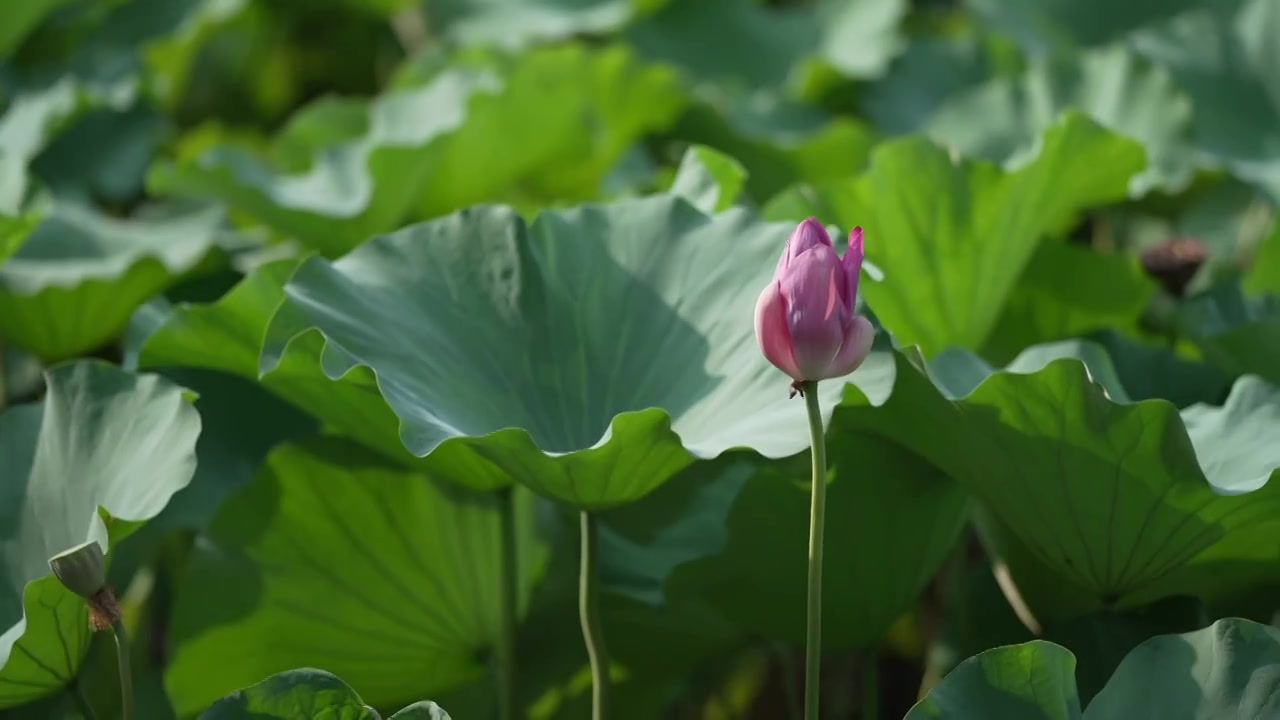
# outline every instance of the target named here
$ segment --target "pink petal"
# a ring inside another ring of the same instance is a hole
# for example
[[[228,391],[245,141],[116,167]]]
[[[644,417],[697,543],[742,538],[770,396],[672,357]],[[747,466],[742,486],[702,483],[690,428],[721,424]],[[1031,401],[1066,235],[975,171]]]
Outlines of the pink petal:
[[[863,236],[863,229],[858,225],[850,232],[848,248],[842,260],[842,265],[845,272],[847,306],[852,313],[856,300],[857,291],[859,284],[860,272],[864,257]]]
[[[843,272],[834,251],[827,247],[814,247],[793,259],[780,278],[780,291],[787,304],[787,324],[796,365],[804,377],[796,379],[811,380],[819,379],[841,347],[846,314],[839,292],[838,279]]]
[[[790,265],[798,256],[811,249],[824,246],[834,251],[834,247],[830,238],[822,224],[816,218],[810,217],[798,225],[788,239],[785,251],[779,262],[776,272],[780,272],[784,268]]]
[[[827,379],[845,376],[857,369],[865,359],[869,353],[874,340],[875,332],[871,323],[865,316],[856,316],[847,328],[843,338],[843,343],[839,352],[832,361],[825,374],[819,379]]]
[[[758,300],[755,313],[755,327],[757,339],[764,355],[770,362],[795,380],[803,380],[796,363],[786,320],[787,314],[786,301],[780,291],[780,282],[774,281],[769,284],[761,294]]]

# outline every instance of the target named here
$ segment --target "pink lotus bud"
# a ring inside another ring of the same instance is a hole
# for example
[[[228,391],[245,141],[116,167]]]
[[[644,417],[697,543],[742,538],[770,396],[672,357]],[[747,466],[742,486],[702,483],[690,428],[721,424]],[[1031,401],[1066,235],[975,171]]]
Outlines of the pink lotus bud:
[[[762,293],[756,307],[755,324],[757,339],[767,359],[798,383],[840,377],[853,372],[869,354],[875,330],[868,319],[853,312],[863,255],[863,231],[856,226],[849,235],[849,247],[843,259],[838,256],[826,231],[812,216],[800,224],[791,235],[777,266],[772,280]]]

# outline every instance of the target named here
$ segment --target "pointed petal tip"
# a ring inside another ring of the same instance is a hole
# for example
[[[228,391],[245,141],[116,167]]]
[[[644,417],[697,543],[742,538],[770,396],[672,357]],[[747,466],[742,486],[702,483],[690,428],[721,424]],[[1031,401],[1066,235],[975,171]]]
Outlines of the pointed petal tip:
[[[815,217],[811,216],[800,223],[793,233],[793,237],[802,241],[800,244],[806,247],[813,245],[817,241],[828,246],[834,247],[824,225]]]

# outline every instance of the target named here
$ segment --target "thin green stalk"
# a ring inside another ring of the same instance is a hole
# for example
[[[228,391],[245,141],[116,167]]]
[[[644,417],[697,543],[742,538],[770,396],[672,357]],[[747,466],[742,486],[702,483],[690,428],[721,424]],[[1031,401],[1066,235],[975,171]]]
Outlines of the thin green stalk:
[[[598,541],[595,516],[583,510],[580,514],[581,538],[581,557],[579,589],[579,605],[581,626],[589,658],[593,681],[592,710],[592,720],[603,720],[608,717],[610,688],[609,661],[599,610],[599,583],[597,551]]]
[[[116,640],[118,667],[121,692],[121,720],[134,720],[134,699],[131,675],[131,658],[128,634],[122,620],[117,620],[111,625]]]
[[[499,693],[499,716],[501,720],[516,720],[515,692],[517,671],[517,653],[518,603],[517,590],[519,582],[515,517],[515,494],[512,487],[500,491],[499,503],[501,522],[501,590],[501,622],[499,644],[497,650],[497,681]]]
[[[823,546],[827,472],[824,431],[820,410],[816,381],[805,381],[801,389],[806,403],[811,438],[812,474],[808,580],[804,720],[819,720],[819,687],[821,656],[821,623]]]

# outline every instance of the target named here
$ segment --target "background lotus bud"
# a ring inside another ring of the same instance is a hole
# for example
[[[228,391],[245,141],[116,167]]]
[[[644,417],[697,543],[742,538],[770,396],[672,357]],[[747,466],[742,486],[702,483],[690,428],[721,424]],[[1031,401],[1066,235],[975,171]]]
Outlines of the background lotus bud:
[[[767,359],[798,383],[845,376],[856,369],[868,355],[874,336],[874,329],[868,319],[854,314],[854,305],[863,256],[863,232],[859,226],[850,232],[849,247],[843,259],[838,256],[826,231],[816,219],[811,217],[802,222],[790,236],[770,283],[761,294],[756,307],[755,324],[757,339]]]

